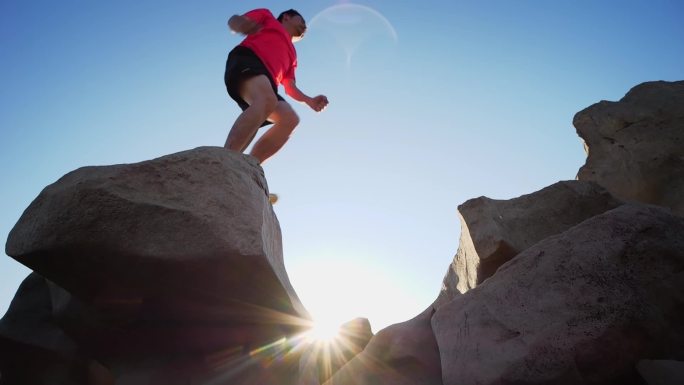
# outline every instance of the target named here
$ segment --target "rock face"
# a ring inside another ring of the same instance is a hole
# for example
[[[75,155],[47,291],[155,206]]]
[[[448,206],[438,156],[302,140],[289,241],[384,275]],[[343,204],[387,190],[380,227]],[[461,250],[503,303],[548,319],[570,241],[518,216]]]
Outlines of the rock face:
[[[116,367],[125,372],[129,362],[168,361],[168,367],[195,366],[220,352],[230,351],[233,358],[300,332],[309,326],[310,318],[291,285],[284,268],[280,227],[268,199],[267,185],[261,167],[248,156],[218,148],[204,147],[134,164],[82,168],[68,174],[44,189],[24,213],[10,234],[6,247],[7,254],[39,273],[42,278],[29,278],[26,285],[34,288],[35,298],[12,305],[29,313],[33,307],[46,314],[46,325],[59,325],[55,330],[37,327],[35,331],[62,335],[109,367]],[[4,336],[23,344],[51,349],[45,338],[40,345],[27,333],[19,333],[19,324],[6,317],[2,321]],[[187,383],[187,377],[179,373],[173,381],[160,383]],[[208,368],[193,369],[192,377]],[[288,348],[282,344],[270,350]]]
[[[82,298],[100,299],[112,296],[117,300],[123,300],[128,292],[135,297],[182,296],[192,305],[198,297],[203,301],[210,297],[219,303],[236,302],[265,307],[297,316],[305,316],[306,312],[292,289],[284,268],[280,228],[268,200],[266,182],[260,167],[248,157],[221,149],[206,147],[136,164],[82,168],[66,175],[54,184],[45,188],[24,213],[10,234],[6,247],[7,254]],[[223,317],[219,314],[195,314],[203,316]],[[157,278],[150,284],[150,277]],[[214,296],[205,293],[221,293]]]
[[[601,101],[576,114],[573,123],[580,137],[584,138],[588,155],[586,163],[578,172],[578,180],[597,182],[606,188],[615,196],[621,199],[660,205],[670,208],[679,215],[684,215],[684,130],[684,81],[672,82],[661,81],[639,84],[618,102]]]
[[[355,357],[332,377],[325,385],[370,385],[381,384],[404,385],[442,385],[440,365],[440,355],[430,323],[434,310],[430,307],[413,319],[399,324],[392,325],[384,329],[372,338],[364,351]]]
[[[491,279],[440,308],[431,319],[441,357],[444,383],[451,385],[520,383],[531,384],[640,384],[635,366],[640,359],[654,357],[684,358],[684,239],[684,219],[656,206],[625,205],[586,221],[557,236],[552,236],[528,249],[501,267]]]
[[[503,264],[525,249],[552,235],[560,233],[585,220],[618,206],[622,203],[614,198],[602,187],[592,182],[570,181],[562,181],[534,193],[509,200],[496,200],[484,197],[469,200],[458,207],[461,220],[461,237],[458,251],[444,280],[442,292],[436,303],[437,307],[455,296],[455,291],[462,293],[475,287],[489,277]]]
[[[31,273],[22,283],[7,312],[0,322],[0,384],[49,384],[78,385],[82,384],[103,385],[114,385],[114,379],[110,371],[97,361],[84,355],[79,346],[65,331],[62,314],[63,306],[70,295],[62,289],[35,273]]]

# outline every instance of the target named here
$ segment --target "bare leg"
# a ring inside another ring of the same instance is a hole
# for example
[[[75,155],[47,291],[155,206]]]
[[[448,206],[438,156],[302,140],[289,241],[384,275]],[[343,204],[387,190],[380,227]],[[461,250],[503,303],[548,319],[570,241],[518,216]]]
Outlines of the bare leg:
[[[268,116],[268,120],[274,122],[274,125],[265,132],[255,144],[251,151],[251,155],[255,157],[262,163],[272,156],[283,147],[299,122],[299,118],[296,113],[288,103],[284,101],[278,101],[275,111]]]
[[[273,112],[276,108],[278,101],[268,78],[264,75],[259,75],[245,80],[241,86],[240,91],[241,96],[250,106],[242,112],[233,125],[230,131],[224,147],[231,150],[242,152],[247,148],[255,134],[261,125]]]

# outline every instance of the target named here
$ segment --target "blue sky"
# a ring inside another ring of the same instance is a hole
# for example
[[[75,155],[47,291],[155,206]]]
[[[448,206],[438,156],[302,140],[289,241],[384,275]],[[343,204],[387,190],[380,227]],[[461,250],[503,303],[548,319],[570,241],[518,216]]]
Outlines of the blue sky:
[[[240,109],[227,97],[222,78],[227,52],[241,40],[226,30],[227,17],[263,6],[276,13],[293,6],[310,22],[306,38],[296,44],[299,55],[298,86],[308,94],[327,94],[331,105],[320,115],[292,101],[302,120],[290,143],[264,166],[271,190],[281,195],[276,211],[282,226],[286,266],[294,286],[314,316],[342,321],[358,316],[370,317],[374,330],[415,316],[435,299],[443,276],[458,246],[459,226],[456,207],[465,200],[483,195],[504,200],[535,191],[560,180],[573,179],[586,157],[571,122],[575,113],[600,100],[618,100],[632,87],[647,80],[684,80],[684,2],[672,0],[630,1],[359,1],[355,3],[330,1],[262,2],[127,0],[113,2],[4,0],[0,5],[0,189],[0,234],[4,239],[25,208],[45,186],[80,166],[136,162],[203,145],[221,146]],[[0,314],[4,312],[28,270],[8,257],[0,259]]]

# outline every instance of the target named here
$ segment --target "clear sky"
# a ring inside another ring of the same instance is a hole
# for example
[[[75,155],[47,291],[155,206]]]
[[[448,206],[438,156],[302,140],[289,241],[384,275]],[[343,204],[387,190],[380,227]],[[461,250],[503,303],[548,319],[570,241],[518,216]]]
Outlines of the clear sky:
[[[241,37],[230,33],[225,25],[229,16],[265,6],[276,14],[290,7],[300,10],[310,26],[306,37],[295,45],[299,53],[298,86],[310,95],[326,94],[330,107],[318,114],[293,101],[302,121],[289,144],[264,167],[271,191],[281,196],[275,207],[283,232],[285,262],[291,281],[308,309],[318,318],[341,322],[359,316],[370,318],[374,331],[417,315],[437,297],[443,276],[457,249],[459,235],[458,204],[481,195],[504,200],[535,191],[558,181],[573,179],[586,157],[571,122],[575,113],[600,100],[618,100],[634,85],[650,80],[684,80],[684,2],[680,0],[598,0],[386,1],[234,1],[120,0],[116,2],[24,0],[0,1],[0,235],[4,238],[40,189],[80,166],[136,162],[200,146],[222,146],[239,109],[227,96],[223,83],[224,58]],[[10,258],[0,258],[0,315],[4,312],[28,270]]]

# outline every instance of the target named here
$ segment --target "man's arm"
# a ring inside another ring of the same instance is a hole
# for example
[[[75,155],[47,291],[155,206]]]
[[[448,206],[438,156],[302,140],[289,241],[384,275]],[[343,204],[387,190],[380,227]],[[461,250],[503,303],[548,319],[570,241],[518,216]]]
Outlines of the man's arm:
[[[296,81],[293,79],[285,79],[283,82],[286,94],[295,100],[305,103],[316,112],[320,112],[328,105],[328,101],[327,97],[323,95],[319,95],[313,98],[303,93],[296,85]]]
[[[257,32],[261,27],[261,25],[248,17],[239,15],[233,15],[228,21],[228,25],[231,30],[235,32],[240,34],[247,35]]]

